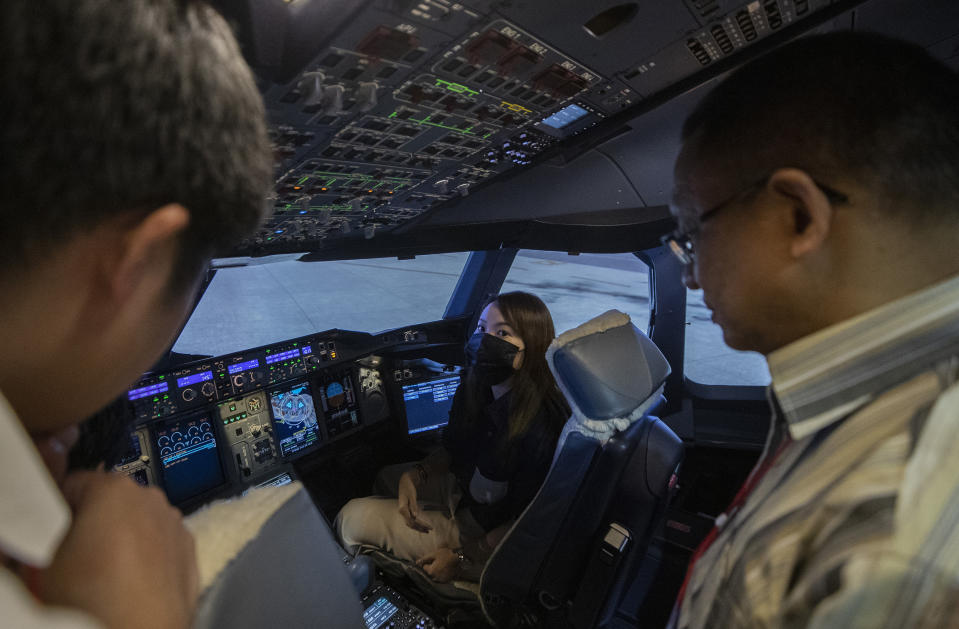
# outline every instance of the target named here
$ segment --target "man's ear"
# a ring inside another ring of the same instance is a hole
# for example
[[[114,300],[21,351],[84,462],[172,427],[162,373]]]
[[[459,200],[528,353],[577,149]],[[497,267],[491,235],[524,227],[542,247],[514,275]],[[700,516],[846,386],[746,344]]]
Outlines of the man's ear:
[[[123,301],[129,297],[149,273],[154,273],[159,269],[172,269],[177,253],[178,237],[189,224],[190,215],[187,209],[181,205],[173,203],[165,205],[149,213],[145,217],[126,229],[121,241],[122,245],[115,258],[115,267],[111,274],[111,291],[115,299]],[[168,272],[162,280],[169,281]]]
[[[783,168],[777,170],[769,177],[768,187],[786,199],[791,207],[788,222],[791,233],[790,240],[790,254],[795,258],[800,258],[818,249],[826,239],[831,229],[833,208],[825,193],[805,171],[793,168]]]

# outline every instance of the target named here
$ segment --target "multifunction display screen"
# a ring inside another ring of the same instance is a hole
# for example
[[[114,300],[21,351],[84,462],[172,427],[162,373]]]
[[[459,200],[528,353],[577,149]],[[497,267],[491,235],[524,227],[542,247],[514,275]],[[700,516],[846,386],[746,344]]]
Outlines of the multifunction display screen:
[[[316,412],[309,384],[304,382],[270,392],[271,411],[282,456],[287,457],[309,449],[318,443],[320,438]]]
[[[154,432],[155,443],[159,454],[166,492],[171,503],[179,504],[220,486],[225,480],[217,451],[216,440],[212,422],[207,414],[162,422],[157,425]]]
[[[404,386],[402,388],[407,420],[408,434],[414,434],[440,428],[448,423],[450,411],[455,393],[460,383],[460,376],[456,375]]]

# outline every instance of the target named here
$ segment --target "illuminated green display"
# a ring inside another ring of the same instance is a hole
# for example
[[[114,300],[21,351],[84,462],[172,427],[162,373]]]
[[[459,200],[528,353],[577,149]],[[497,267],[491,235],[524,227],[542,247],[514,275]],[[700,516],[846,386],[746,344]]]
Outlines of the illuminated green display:
[[[471,89],[461,84],[447,81],[437,78],[435,86],[438,87],[447,89],[449,91],[459,94],[466,94],[472,96],[476,95],[480,92]]]
[[[351,181],[357,181],[366,183],[371,182],[377,182],[373,188],[388,184],[393,184],[393,189],[397,190],[410,184],[412,178],[406,177],[384,177],[380,176],[376,177],[360,173],[353,173],[347,174],[322,171],[315,171],[308,175],[303,177],[297,182],[296,186],[301,186],[311,178],[322,179],[326,180],[324,185],[328,186],[341,179],[348,183]]]
[[[355,211],[353,207],[349,204],[327,204],[323,205],[312,205],[305,209],[308,211],[322,211],[326,210],[335,211]],[[303,210],[303,208],[299,206],[294,206],[294,204],[287,204],[282,208],[283,211],[290,210]],[[370,204],[361,204],[360,210],[369,210]]]
[[[465,129],[454,127],[433,122],[430,121],[431,115],[429,115],[424,118],[419,120],[412,118],[407,119],[406,121],[421,125],[432,126],[467,135],[476,135],[471,130],[472,126]],[[390,114],[389,118],[394,118],[399,114],[395,111]]]

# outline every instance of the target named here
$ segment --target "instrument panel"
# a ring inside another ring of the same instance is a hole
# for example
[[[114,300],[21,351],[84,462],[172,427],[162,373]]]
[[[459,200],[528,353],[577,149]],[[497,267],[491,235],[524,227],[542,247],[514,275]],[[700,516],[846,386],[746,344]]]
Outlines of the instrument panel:
[[[291,474],[291,464],[300,458],[325,450],[329,445],[387,419],[391,414],[380,358],[373,353],[425,345],[429,339],[444,343],[460,338],[459,322],[439,322],[416,329],[404,329],[378,335],[336,330],[227,355],[191,362],[169,371],[146,374],[128,389],[126,396],[136,418],[129,445],[114,469],[141,484],[162,486],[173,504],[187,511],[215,497],[231,495],[250,487],[270,482],[274,477]]]

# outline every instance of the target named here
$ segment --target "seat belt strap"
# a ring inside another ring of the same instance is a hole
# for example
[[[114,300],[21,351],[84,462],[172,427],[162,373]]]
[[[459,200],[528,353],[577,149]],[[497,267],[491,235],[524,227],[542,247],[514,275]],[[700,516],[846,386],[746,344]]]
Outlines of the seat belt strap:
[[[570,621],[575,629],[585,629],[593,627],[606,599],[610,587],[614,580],[618,567],[629,548],[631,541],[631,534],[625,527],[615,522],[610,524],[604,538],[592,555],[585,571],[570,611]]]

